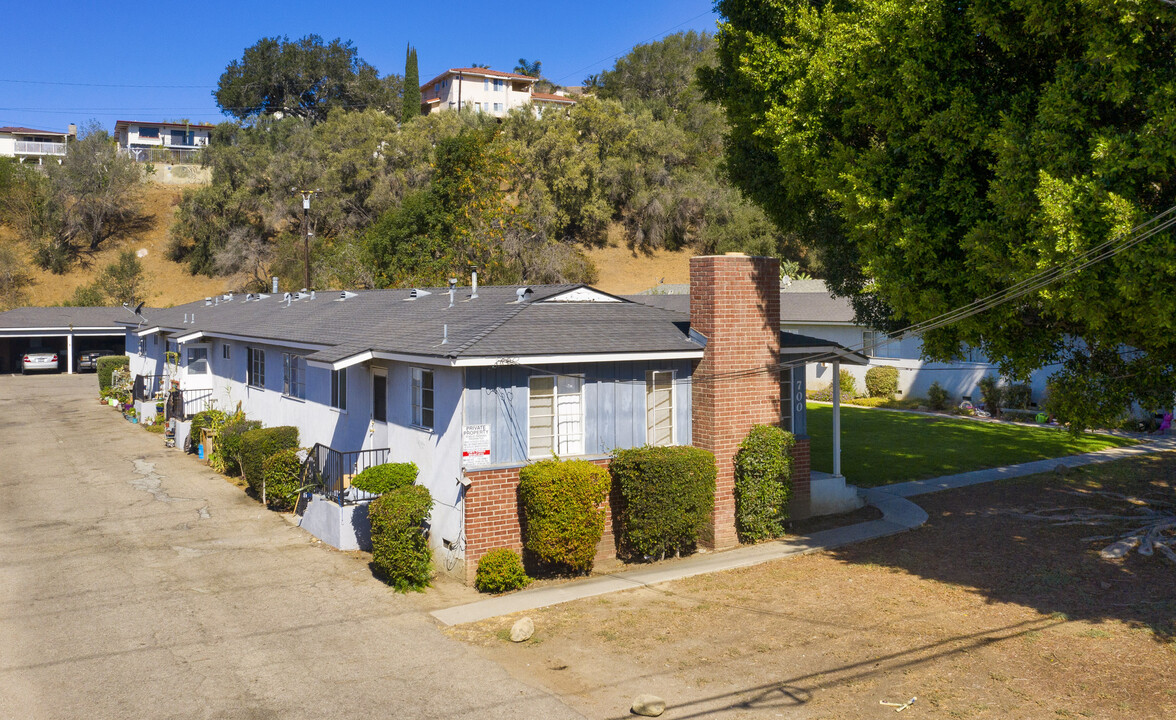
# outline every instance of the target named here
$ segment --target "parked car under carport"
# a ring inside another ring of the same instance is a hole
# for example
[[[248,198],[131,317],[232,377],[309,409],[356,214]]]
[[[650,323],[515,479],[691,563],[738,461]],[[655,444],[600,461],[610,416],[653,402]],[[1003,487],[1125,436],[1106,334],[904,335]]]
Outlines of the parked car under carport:
[[[22,374],[26,374],[30,372],[57,372],[59,368],[59,355],[55,352],[31,352],[25,354],[22,359]]]

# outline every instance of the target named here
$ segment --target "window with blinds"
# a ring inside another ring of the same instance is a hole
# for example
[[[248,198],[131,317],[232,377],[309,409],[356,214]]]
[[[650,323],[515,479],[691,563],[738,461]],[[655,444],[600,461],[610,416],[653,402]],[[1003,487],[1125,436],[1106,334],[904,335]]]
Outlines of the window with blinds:
[[[651,445],[666,446],[674,444],[673,371],[646,371],[646,385],[647,443]]]
[[[554,456],[584,455],[583,377],[575,376],[534,376],[529,381],[528,421],[529,431],[529,456],[535,458]]]

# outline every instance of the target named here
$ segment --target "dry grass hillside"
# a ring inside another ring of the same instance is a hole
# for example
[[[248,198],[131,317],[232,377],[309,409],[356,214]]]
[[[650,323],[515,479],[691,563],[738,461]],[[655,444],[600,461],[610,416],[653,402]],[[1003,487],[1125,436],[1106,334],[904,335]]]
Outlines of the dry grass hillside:
[[[169,261],[166,256],[169,229],[182,193],[180,188],[158,185],[147,185],[144,191],[144,209],[152,220],[150,228],[132,238],[109,241],[95,253],[84,253],[81,264],[65,275],[57,275],[32,267],[33,285],[27,289],[27,304],[43,306],[60,304],[70,299],[77,288],[92,282],[106,265],[114,261],[121,250],[128,248],[135,250],[140,256],[147,279],[147,304],[155,306],[169,306],[188,302],[212,295],[239,289],[241,282],[238,278],[212,278],[189,274],[185,265]],[[619,227],[612,230],[606,247],[584,249],[585,253],[598,269],[597,287],[606,292],[618,294],[632,294],[651,288],[659,283],[676,284],[688,282],[691,250],[642,252],[630,250]],[[11,243],[17,242],[7,229],[0,229],[0,242]]]
[[[180,188],[157,185],[147,185],[144,191],[144,210],[153,219],[150,228],[132,238],[108,241],[96,252],[83,254],[83,264],[65,275],[57,275],[32,267],[33,285],[27,289],[27,304],[42,306],[59,304],[70,299],[78,287],[92,282],[104,266],[114,261],[121,250],[129,248],[139,252],[147,280],[147,304],[155,306],[167,306],[184,303],[232,289],[237,284],[233,278],[210,278],[200,275],[194,276],[188,273],[186,266],[167,260],[166,251],[169,228],[182,192]],[[2,241],[12,242],[11,235],[6,235]]]

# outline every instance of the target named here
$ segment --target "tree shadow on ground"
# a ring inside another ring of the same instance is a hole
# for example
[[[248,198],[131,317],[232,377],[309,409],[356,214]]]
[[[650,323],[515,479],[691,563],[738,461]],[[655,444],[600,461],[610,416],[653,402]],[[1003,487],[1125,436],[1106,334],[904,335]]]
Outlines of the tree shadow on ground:
[[[926,525],[911,532],[830,551],[833,556],[848,563],[877,565],[901,570],[931,580],[961,587],[984,596],[990,603],[1015,603],[1048,615],[1060,613],[1071,619],[1097,622],[1117,620],[1138,628],[1148,628],[1158,642],[1176,642],[1176,566],[1158,553],[1149,557],[1133,552],[1118,560],[1106,560],[1098,554],[1111,540],[1089,540],[1094,536],[1117,536],[1143,523],[1128,521],[1102,525],[1080,524],[1061,525],[1047,520],[1028,519],[1018,514],[1046,509],[1087,508],[1125,516],[1139,511],[1139,505],[1098,494],[1103,491],[1167,502],[1170,513],[1176,505],[1176,454],[1164,454],[1069,470],[1066,474],[1051,473],[921,496],[914,499],[930,515]]]

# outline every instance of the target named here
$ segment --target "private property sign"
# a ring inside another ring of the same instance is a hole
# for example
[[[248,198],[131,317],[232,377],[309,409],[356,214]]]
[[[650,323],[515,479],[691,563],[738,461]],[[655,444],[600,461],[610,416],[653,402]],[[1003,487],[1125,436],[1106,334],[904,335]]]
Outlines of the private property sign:
[[[468,468],[489,466],[491,463],[490,436],[490,424],[464,425],[462,432],[462,450],[463,466]]]

